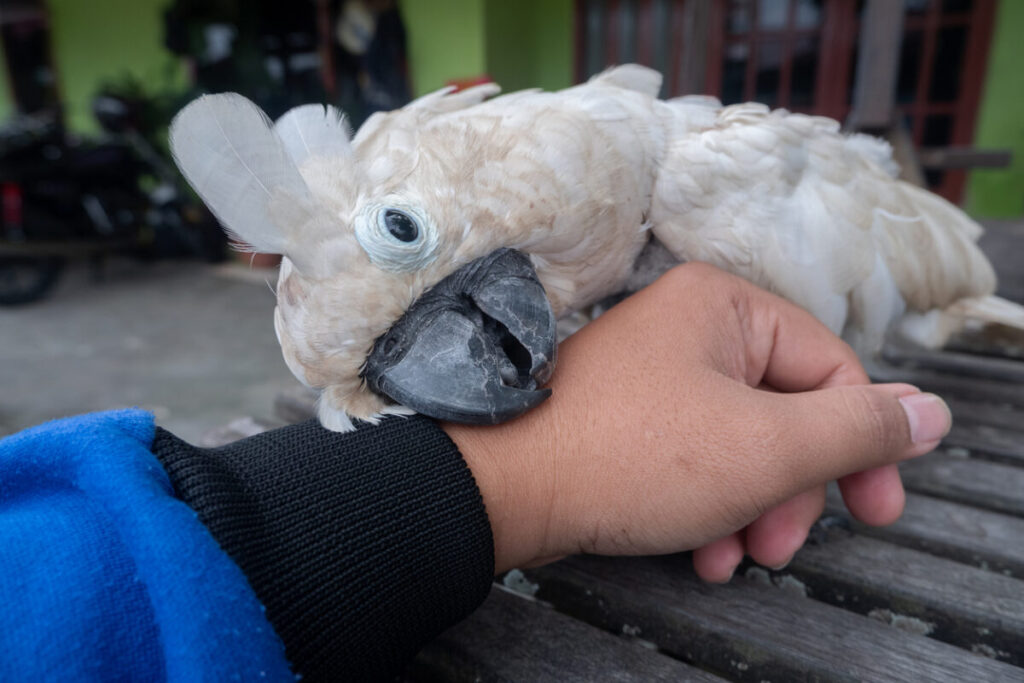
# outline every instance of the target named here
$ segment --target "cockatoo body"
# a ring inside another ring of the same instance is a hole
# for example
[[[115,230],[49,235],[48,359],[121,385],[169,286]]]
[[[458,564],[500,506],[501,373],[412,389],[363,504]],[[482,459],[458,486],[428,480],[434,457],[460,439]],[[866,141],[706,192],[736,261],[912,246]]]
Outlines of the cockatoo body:
[[[438,91],[393,112],[373,115],[351,140],[342,116],[333,109],[307,105],[288,113],[273,126],[254,105],[237,95],[206,96],[190,104],[171,125],[172,150],[186,177],[224,224],[257,250],[283,254],[274,322],[287,364],[301,381],[322,391],[318,416],[328,429],[350,430],[353,418],[373,421],[384,414],[414,410],[441,418],[497,423],[542,401],[555,358],[555,320],[637,284],[640,255],[666,249],[671,262],[704,261],[733,272],[802,306],[865,353],[879,348],[887,328],[910,316],[921,339],[941,326],[925,318],[950,309],[1024,327],[1024,309],[991,296],[996,285],[993,270],[975,244],[982,230],[953,205],[897,178],[888,145],[871,137],[841,135],[836,121],[749,104],[724,107],[710,97],[657,100],[661,76],[648,68],[626,64],[578,86],[554,93],[525,91],[490,99],[499,90],[493,83],[460,92]]]

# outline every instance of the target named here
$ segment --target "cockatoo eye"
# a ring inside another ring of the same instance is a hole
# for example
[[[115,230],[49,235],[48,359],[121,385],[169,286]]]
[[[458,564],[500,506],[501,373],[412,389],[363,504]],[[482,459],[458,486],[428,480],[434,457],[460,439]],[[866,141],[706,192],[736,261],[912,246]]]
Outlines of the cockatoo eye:
[[[435,259],[438,242],[438,230],[427,215],[417,207],[396,197],[387,197],[384,202],[368,204],[357,214],[354,227],[356,239],[374,264],[386,270],[400,272],[419,270]]]
[[[396,209],[386,209],[383,214],[383,220],[388,231],[393,236],[397,239],[403,242],[414,242],[419,235],[419,229],[414,219],[408,215]]]

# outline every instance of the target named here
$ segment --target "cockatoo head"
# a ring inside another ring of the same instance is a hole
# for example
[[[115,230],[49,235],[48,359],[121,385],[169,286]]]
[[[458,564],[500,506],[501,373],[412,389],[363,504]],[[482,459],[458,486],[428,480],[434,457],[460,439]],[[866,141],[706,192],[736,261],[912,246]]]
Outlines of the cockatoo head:
[[[295,108],[272,126],[262,111],[239,94],[205,96],[188,105],[172,123],[170,139],[175,158],[184,175],[228,230],[257,251],[283,254],[274,321],[286,364],[301,382],[322,390],[319,413],[323,425],[340,432],[352,428],[352,418],[374,421],[382,414],[416,411],[438,418],[475,423],[496,423],[513,417],[540,403],[551,392],[540,388],[552,373],[556,347],[554,315],[528,256],[517,250],[527,236],[495,223],[508,218],[471,191],[472,179],[488,158],[505,153],[499,146],[484,144],[485,133],[467,128],[456,146],[416,126],[417,106],[369,119],[353,143],[340,112],[317,105]]]

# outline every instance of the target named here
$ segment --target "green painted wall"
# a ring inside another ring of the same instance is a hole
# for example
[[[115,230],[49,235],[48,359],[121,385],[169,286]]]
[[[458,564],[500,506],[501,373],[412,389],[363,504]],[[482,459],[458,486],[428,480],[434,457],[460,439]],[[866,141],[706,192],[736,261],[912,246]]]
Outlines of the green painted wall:
[[[565,88],[574,83],[574,51],[575,47],[574,4],[573,0],[533,0],[536,61],[534,73],[536,77],[534,85],[550,90]]]
[[[535,39],[531,31],[533,23],[532,4],[529,0],[518,2],[503,2],[499,0],[485,0],[485,47],[488,74],[508,92],[536,86],[534,74],[536,64]]]
[[[401,0],[400,8],[407,33],[409,65],[414,94],[420,95],[443,87],[449,80],[476,77],[486,73],[484,22],[484,6],[482,0]]]
[[[987,73],[975,136],[975,146],[989,148],[1008,148],[1013,150],[1013,163],[1008,169],[972,171],[968,183],[966,207],[969,212],[978,217],[1024,217],[1024,77],[1021,73],[1021,63],[1024,58],[1021,37],[1024,33],[1024,3],[1019,0],[1002,0],[999,5],[989,57]]]
[[[488,72],[507,92],[532,87],[539,87],[549,90],[560,89],[572,83],[573,27],[573,0],[522,0],[514,3],[501,0],[485,0],[486,51]]]
[[[102,82],[129,74],[141,78],[152,93],[171,87],[185,88],[185,76],[180,62],[163,47],[162,12],[169,0],[48,0],[51,18],[51,44],[60,90],[66,106],[67,122],[72,129],[85,132],[95,131],[98,127],[90,111],[91,99]]]
[[[408,34],[410,70],[415,94],[422,94],[435,90],[451,80],[487,75],[501,84],[507,92],[531,86],[557,90],[572,83],[573,0],[521,0],[515,3],[504,0],[401,0],[400,5]]]
[[[13,113],[13,101],[8,80],[7,69],[2,65],[0,65],[0,123]]]
[[[527,87],[562,88],[572,83],[573,0],[400,0],[400,5],[408,32],[409,61],[414,92],[419,95],[441,87],[450,80],[489,75],[509,91]],[[162,47],[162,11],[170,0],[48,0],[51,18],[51,42],[60,91],[65,102],[69,126],[83,133],[98,130],[90,111],[90,101],[102,82],[131,74],[143,80],[151,91],[185,88],[186,78],[182,64]],[[0,118],[9,114],[12,109],[5,73],[0,73]]]

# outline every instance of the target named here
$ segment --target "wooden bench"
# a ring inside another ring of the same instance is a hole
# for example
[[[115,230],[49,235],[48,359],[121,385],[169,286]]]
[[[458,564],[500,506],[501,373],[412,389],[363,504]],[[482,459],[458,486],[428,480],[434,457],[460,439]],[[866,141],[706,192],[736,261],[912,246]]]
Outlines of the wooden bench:
[[[908,495],[904,517],[887,528],[861,526],[847,515],[836,490],[830,490],[826,514],[813,529],[809,543],[783,571],[772,572],[752,564],[743,565],[729,586],[706,585],[693,575],[688,554],[651,558],[574,557],[546,567],[503,576],[482,608],[423,650],[406,674],[407,681],[792,681],[1024,681],[1024,360],[965,352],[982,344],[967,337],[957,353],[888,348],[878,380],[912,382],[946,396],[955,416],[955,427],[937,452],[901,466]],[[279,395],[276,407],[282,420],[297,421],[311,416],[311,397],[300,393]]]
[[[1024,361],[992,359],[992,372],[969,373],[956,358],[956,374],[941,369],[942,354],[916,354],[904,351],[892,360],[891,374],[945,394],[956,416],[956,426],[937,452],[901,467],[908,492],[906,513],[888,528],[868,528],[849,519],[836,490],[830,491],[827,512],[813,530],[809,543],[782,572],[744,564],[728,586],[710,586],[694,577],[687,554],[653,558],[576,557],[517,575],[496,586],[484,607],[424,650],[408,673],[408,680],[484,681],[705,680],[762,681],[820,680],[897,681],[1024,681],[1024,381]],[[973,355],[970,365],[985,369],[987,360]],[[998,375],[1005,366],[1012,369],[1003,380]]]
[[[906,510],[901,520],[886,528],[865,527],[849,518],[836,490],[830,490],[826,514],[815,527],[808,543],[782,572],[744,564],[729,585],[711,586],[695,578],[688,554],[649,558],[574,557],[542,568],[512,573],[497,581],[488,600],[477,612],[424,649],[405,675],[407,681],[910,681],[1024,681],[1024,336],[1002,338],[963,336],[942,353],[889,346],[874,373],[880,381],[907,381],[945,396],[954,414],[956,424],[937,452],[901,466],[908,494]],[[992,227],[985,243],[997,266],[1004,262],[1000,292],[1024,300],[1024,224]],[[277,398],[277,414],[288,422],[312,416],[312,396],[284,393]]]

